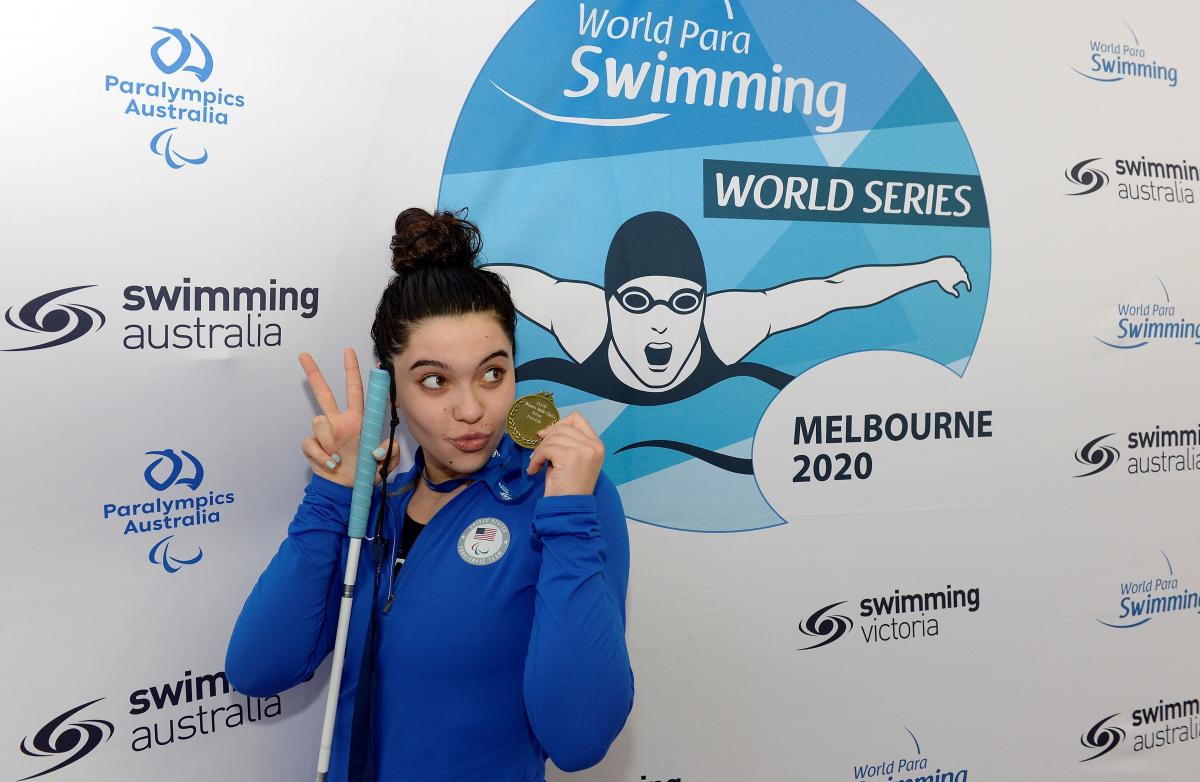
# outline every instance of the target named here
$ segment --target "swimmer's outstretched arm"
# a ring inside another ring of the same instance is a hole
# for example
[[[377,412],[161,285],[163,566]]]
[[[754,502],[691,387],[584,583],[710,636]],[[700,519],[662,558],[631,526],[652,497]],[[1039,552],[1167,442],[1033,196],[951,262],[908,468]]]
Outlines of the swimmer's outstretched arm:
[[[895,265],[878,265],[854,267],[823,278],[803,279],[763,291],[724,291],[708,296],[705,320],[706,331],[714,351],[725,363],[732,363],[742,358],[770,335],[811,323],[834,311],[871,306],[908,290],[930,283],[936,283],[947,293],[957,298],[961,284],[968,293],[972,286],[968,275],[958,258],[942,256],[918,263]]]
[[[600,346],[607,331],[607,314],[603,289],[591,283],[558,279],[535,268],[509,264],[490,264],[483,267],[503,277],[508,284],[517,310],[527,318],[553,334],[567,354],[575,361],[582,362]]]

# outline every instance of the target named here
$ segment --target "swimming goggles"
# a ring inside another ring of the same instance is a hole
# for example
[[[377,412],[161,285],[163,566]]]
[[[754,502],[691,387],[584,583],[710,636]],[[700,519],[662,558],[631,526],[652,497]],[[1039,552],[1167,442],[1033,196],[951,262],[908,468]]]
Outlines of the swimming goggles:
[[[688,314],[695,311],[700,307],[702,300],[702,292],[689,289],[681,289],[672,294],[668,300],[656,299],[645,289],[638,287],[629,287],[617,294],[616,298],[621,307],[630,313],[639,314],[647,312],[657,305],[664,304],[677,314]]]

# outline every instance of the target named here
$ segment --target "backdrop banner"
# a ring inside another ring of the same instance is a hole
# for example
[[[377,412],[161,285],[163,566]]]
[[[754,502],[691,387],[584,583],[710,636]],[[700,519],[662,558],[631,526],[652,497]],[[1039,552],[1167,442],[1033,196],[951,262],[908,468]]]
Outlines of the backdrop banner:
[[[483,264],[507,279],[518,309],[518,393],[552,392],[563,415],[579,410],[600,434],[628,519],[632,555],[627,634],[638,688],[633,714],[603,763],[572,776],[549,767],[548,779],[605,782],[1088,780],[1194,780],[1200,759],[1200,678],[1187,667],[1200,639],[1200,534],[1192,518],[1200,475],[1200,417],[1188,386],[1200,348],[1200,155],[1194,145],[1197,8],[1189,4],[898,2],[894,0],[561,0],[325,5],[124,2],[118,7],[54,0],[0,10],[4,284],[0,288],[0,387],[6,418],[0,608],[10,620],[0,762],[5,780],[297,780],[314,774],[328,666],[298,688],[264,699],[236,693],[222,672],[227,638],[245,597],[283,537],[308,476],[299,447],[316,409],[295,356],[305,350],[336,377],[345,345],[369,360],[372,311],[389,276],[391,221],[407,206],[466,210],[484,234]]]

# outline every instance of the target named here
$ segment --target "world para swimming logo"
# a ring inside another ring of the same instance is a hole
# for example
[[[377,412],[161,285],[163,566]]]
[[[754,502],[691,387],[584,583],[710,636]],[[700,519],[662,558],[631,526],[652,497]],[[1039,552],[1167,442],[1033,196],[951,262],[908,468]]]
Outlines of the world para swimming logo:
[[[801,518],[815,483],[834,485],[842,456],[858,482],[893,473],[866,451],[808,456],[816,479],[775,493],[763,487],[765,465],[793,457],[755,442],[766,411],[792,406],[795,386],[811,368],[841,357],[885,351],[902,353],[962,376],[974,351],[990,289],[990,233],[986,197],[970,146],[938,84],[907,47],[876,17],[850,1],[743,5],[732,0],[682,7],[662,2],[561,4],[541,0],[521,16],[489,56],[464,103],[444,165],[439,201],[443,209],[467,207],[486,238],[488,268],[506,279],[518,310],[521,394],[550,390],[564,412],[581,411],[607,446],[606,472],[617,486],[628,518],[678,530],[715,532],[760,529]],[[546,204],[570,205],[549,220]]]

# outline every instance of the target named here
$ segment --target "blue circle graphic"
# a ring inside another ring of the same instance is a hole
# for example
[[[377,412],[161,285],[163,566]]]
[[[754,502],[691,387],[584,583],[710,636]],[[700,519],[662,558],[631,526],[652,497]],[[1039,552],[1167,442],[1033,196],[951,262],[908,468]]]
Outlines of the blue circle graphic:
[[[515,22],[488,59],[465,101],[445,160],[439,207],[467,209],[485,237],[485,262],[508,279],[521,316],[518,328],[518,393],[552,390],[560,409],[579,409],[602,435],[608,454],[606,466],[632,519],[673,529],[716,532],[752,530],[784,523],[757,490],[750,459],[752,439],[763,412],[785,384],[819,363],[850,353],[886,349],[918,355],[963,374],[975,348],[989,293],[991,254],[986,200],[971,147],[946,97],[915,56],[882,22],[852,1],[719,0],[696,3],[538,1]]]

